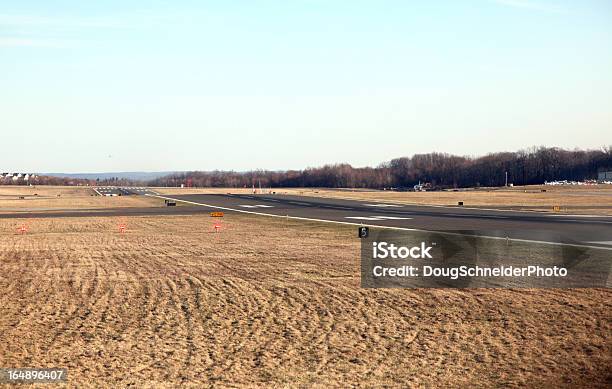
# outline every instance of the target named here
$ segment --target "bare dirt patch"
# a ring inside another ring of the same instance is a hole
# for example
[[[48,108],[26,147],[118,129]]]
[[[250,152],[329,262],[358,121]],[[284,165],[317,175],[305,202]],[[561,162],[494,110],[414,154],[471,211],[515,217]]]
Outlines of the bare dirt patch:
[[[0,367],[68,367],[71,387],[103,387],[250,386],[275,385],[289,387],[460,386],[605,387],[611,383],[612,294],[607,290],[369,290],[359,288],[359,243],[352,228],[228,214],[221,233],[214,233],[210,216],[67,219],[29,219],[30,232],[22,237],[14,231],[20,220],[0,220]],[[126,222],[127,233],[118,233],[117,223]]]

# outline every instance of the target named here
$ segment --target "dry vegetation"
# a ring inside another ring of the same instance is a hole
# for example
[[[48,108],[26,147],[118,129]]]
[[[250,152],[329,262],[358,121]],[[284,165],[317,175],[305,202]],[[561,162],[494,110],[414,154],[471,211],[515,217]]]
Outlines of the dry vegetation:
[[[91,188],[83,187],[35,186],[36,187],[23,186],[0,186],[0,212],[25,211],[57,210],[70,209],[91,209],[133,207],[146,207],[159,205],[159,201],[143,196],[129,196],[107,197],[96,196]]]
[[[192,194],[224,194],[228,193],[241,194],[252,194],[253,190],[250,188],[193,188],[161,187],[157,187],[153,189],[159,193],[163,195],[169,195]]]
[[[418,386],[455,387],[543,386],[606,387],[611,384],[612,350],[612,294],[607,290],[371,290],[359,288],[359,243],[352,228],[227,214],[222,233],[213,233],[211,218],[200,216],[176,217],[28,219],[30,231],[26,236],[14,233],[21,220],[0,220],[0,267],[0,366],[69,367],[70,387],[109,387],[244,386],[257,387],[272,383],[282,387]],[[120,235],[116,223],[126,221],[129,231]]]

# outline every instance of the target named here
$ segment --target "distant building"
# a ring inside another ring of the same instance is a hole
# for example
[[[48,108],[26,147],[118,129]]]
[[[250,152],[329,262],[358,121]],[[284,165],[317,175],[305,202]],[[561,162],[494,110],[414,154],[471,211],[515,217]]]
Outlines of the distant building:
[[[0,180],[9,181],[28,182],[36,179],[37,175],[33,173],[0,173]]]
[[[603,171],[598,173],[598,179],[597,181],[601,183],[604,182],[612,182],[612,171]]]

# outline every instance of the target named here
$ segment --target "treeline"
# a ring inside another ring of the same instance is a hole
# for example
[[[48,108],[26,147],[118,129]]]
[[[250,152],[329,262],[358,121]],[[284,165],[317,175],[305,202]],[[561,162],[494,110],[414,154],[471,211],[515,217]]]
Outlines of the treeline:
[[[570,180],[577,181],[596,178],[598,171],[612,169],[612,146],[598,150],[570,150],[542,147],[514,152],[493,153],[480,157],[457,156],[444,153],[417,154],[411,157],[397,158],[373,168],[355,168],[347,164],[337,164],[297,171],[270,171],[260,170],[240,173],[231,171],[191,172],[173,174],[149,181],[147,185],[154,186],[233,187],[302,187],[365,188],[410,188],[418,183],[430,183],[433,187],[446,188],[489,186],[501,186],[505,184],[507,171],[508,182],[517,185],[542,184],[546,181],[561,180]]]

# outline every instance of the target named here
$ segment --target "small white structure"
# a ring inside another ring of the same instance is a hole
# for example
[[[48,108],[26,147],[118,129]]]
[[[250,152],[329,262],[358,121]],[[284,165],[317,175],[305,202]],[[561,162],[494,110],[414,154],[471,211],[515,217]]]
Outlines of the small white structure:
[[[22,181],[26,182],[34,180],[37,176],[36,174],[32,173],[0,173],[0,180]]]

